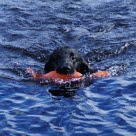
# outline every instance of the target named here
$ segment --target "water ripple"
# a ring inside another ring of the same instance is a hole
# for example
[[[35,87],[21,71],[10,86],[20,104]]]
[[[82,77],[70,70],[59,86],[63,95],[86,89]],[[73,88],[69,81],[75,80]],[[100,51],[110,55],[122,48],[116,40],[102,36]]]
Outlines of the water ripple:
[[[106,136],[112,135],[121,136],[132,136],[136,135],[136,82],[136,66],[135,68],[136,60],[136,41],[135,34],[136,36],[136,8],[134,0],[129,1],[123,0],[114,1],[112,0],[71,0],[67,1],[61,0],[49,0],[51,1],[44,0],[34,1],[22,0],[23,1],[15,0],[11,1],[7,0],[2,0],[0,3],[0,42],[1,58],[0,69],[0,136],[61,136],[59,135],[66,136],[99,136],[97,135]],[[85,88],[71,89],[72,90],[58,89],[51,85],[43,86],[29,79],[25,71],[27,67],[33,67],[36,71],[40,70],[43,72],[44,65],[53,49],[64,45],[68,45],[77,49],[82,55],[87,57],[90,67],[90,68],[109,69],[114,77],[110,77],[103,79],[95,80],[93,84]],[[129,45],[125,50],[117,51],[126,45]]]

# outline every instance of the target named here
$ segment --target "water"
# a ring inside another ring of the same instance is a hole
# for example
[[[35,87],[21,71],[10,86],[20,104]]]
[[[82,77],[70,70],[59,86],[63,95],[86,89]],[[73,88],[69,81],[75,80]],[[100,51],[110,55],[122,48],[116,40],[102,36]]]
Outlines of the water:
[[[105,136],[136,136],[136,66],[136,36],[136,5],[134,0],[71,0],[67,1],[61,0],[53,0],[49,1],[45,0],[21,0],[23,1],[15,0],[1,0],[0,5],[0,61],[0,136],[57,136],[61,135],[66,136],[94,136],[98,135]],[[56,88],[50,85],[43,86],[38,83],[31,80],[25,72],[27,67],[32,67],[34,70],[43,72],[44,64],[47,60],[51,52],[56,48],[64,45],[68,45],[77,49],[79,52],[87,57],[90,67],[101,69],[109,67],[112,73],[119,71],[123,71],[116,76],[97,80],[96,80],[89,86],[85,88],[71,89],[66,89]],[[130,45],[123,52],[113,53],[125,45]],[[96,50],[96,56],[92,57],[92,50]],[[108,54],[105,58],[101,53],[106,51]],[[98,52],[100,56],[98,58]]]

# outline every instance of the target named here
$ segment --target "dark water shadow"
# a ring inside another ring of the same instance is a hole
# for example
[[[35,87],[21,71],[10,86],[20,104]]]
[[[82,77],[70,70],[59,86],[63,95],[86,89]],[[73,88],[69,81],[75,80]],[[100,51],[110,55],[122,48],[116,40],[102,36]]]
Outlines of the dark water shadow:
[[[76,96],[77,91],[78,91],[83,88],[89,87],[93,82],[93,80],[89,80],[89,78],[87,78],[83,81],[68,82],[64,84],[63,83],[58,85],[53,85],[48,91],[52,96],[54,98],[59,100],[60,99],[62,98],[60,97],[69,98],[74,98],[75,94]]]

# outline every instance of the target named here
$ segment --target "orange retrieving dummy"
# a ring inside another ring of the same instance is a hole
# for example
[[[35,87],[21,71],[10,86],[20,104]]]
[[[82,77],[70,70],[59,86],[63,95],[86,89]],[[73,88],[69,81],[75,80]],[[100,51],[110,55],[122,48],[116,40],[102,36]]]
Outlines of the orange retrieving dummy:
[[[78,72],[76,72],[72,75],[70,75],[60,74],[55,71],[52,71],[46,74],[40,74],[42,73],[35,74],[33,70],[31,68],[27,68],[27,72],[30,72],[32,74],[33,78],[40,78],[53,79],[61,79],[66,80],[74,78],[81,78],[82,76],[82,74]]]
[[[72,75],[70,75],[60,74],[55,71],[52,71],[46,74],[40,74],[42,73],[35,74],[33,70],[31,68],[27,68],[27,72],[31,73],[33,77],[34,78],[36,79],[40,78],[49,79],[56,80],[56,79],[60,80],[64,80],[64,81],[76,78],[83,80],[85,78],[83,78],[81,73],[77,72],[76,72]],[[109,76],[109,73],[106,71],[99,71],[90,75],[91,79],[96,78]]]

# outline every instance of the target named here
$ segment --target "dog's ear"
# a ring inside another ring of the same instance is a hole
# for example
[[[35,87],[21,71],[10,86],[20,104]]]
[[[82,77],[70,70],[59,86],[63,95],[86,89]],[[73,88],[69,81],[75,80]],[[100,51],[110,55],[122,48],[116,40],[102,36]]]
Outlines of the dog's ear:
[[[89,71],[89,67],[86,62],[85,60],[81,60],[78,64],[77,68],[76,69],[77,71],[83,74],[90,72]]]

